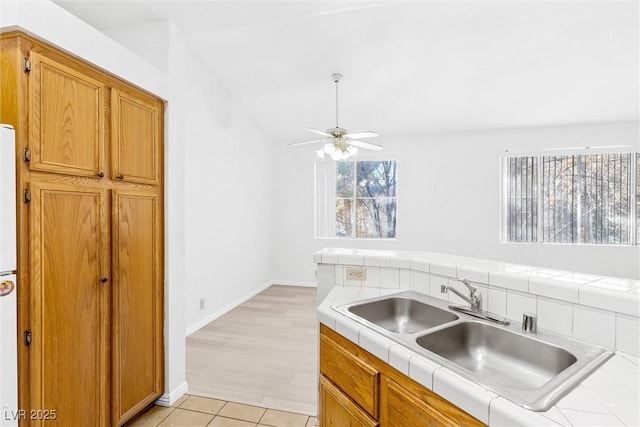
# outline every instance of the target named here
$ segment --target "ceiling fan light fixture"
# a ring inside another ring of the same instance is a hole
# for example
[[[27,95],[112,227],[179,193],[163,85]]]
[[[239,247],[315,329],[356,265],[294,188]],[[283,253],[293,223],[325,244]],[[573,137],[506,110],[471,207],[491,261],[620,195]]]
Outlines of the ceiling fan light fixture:
[[[313,128],[304,128],[316,134],[321,135],[324,139],[292,143],[288,146],[296,146],[324,142],[322,149],[316,150],[316,154],[322,159],[327,155],[334,160],[344,160],[358,152],[358,147],[370,150],[378,151],[384,148],[379,145],[361,141],[355,138],[369,138],[378,136],[377,132],[369,131],[349,133],[346,129],[339,127],[338,118],[338,85],[343,76],[338,73],[336,73],[331,76],[335,84],[336,92],[336,126],[325,131],[321,131]]]

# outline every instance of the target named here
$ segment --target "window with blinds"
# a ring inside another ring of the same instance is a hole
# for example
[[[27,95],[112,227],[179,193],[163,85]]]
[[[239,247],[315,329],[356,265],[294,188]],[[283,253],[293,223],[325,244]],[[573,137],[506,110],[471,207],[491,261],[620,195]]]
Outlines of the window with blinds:
[[[614,153],[610,154],[579,154],[573,155],[505,157],[503,161],[503,240],[509,242],[523,242],[591,244],[636,245],[640,242],[640,153]]]

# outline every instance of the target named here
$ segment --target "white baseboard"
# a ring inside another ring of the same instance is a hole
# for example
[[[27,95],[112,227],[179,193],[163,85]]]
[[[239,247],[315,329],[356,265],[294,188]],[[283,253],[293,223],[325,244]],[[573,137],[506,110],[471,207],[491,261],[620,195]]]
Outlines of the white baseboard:
[[[270,283],[273,285],[293,286],[308,287],[317,287],[317,283],[315,282],[292,281],[282,280],[272,280]]]
[[[218,310],[214,312],[197,322],[187,327],[185,332],[185,336],[189,336],[209,323],[215,320],[226,313],[264,290],[272,285],[294,286],[309,287],[315,287],[317,286],[315,282],[292,281],[280,280],[271,280],[252,291],[235,300]]]
[[[265,283],[259,287],[250,292],[235,300],[218,310],[210,314],[204,318],[197,322],[191,325],[186,328],[185,337],[190,335],[198,330],[234,308],[267,288],[272,285],[271,281]]]
[[[169,407],[176,403],[182,396],[188,392],[188,385],[186,381],[184,381],[177,387],[169,393],[166,393],[160,396],[154,403],[155,404],[161,406]]]

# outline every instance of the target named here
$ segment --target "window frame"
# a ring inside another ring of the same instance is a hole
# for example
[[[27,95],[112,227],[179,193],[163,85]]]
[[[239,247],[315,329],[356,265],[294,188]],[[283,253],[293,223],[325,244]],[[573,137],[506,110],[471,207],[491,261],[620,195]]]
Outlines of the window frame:
[[[637,180],[640,170],[640,147],[623,145],[623,146],[584,147],[568,148],[553,148],[538,150],[503,150],[500,154],[500,242],[505,244],[544,245],[575,245],[604,247],[608,246],[623,247],[635,247],[640,246],[640,226],[638,219],[640,204],[640,184]],[[631,154],[631,161],[629,167],[629,220],[628,243],[568,242],[551,242],[542,240],[544,223],[543,218],[543,204],[540,199],[541,195],[543,158],[548,157],[591,155],[607,155],[610,154]],[[524,158],[531,157],[536,158],[536,181],[537,193],[535,198],[536,210],[536,229],[534,233],[535,241],[509,241],[508,220],[509,211],[508,188],[509,182],[507,162],[512,158]]]
[[[314,164],[314,201],[315,205],[314,214],[314,239],[352,240],[365,241],[398,241],[398,222],[399,214],[397,207],[399,196],[398,179],[399,181],[398,167],[400,163],[395,155],[375,156],[359,156],[340,161],[352,163],[354,168],[353,185],[353,197],[337,197],[336,192],[336,186],[337,162],[329,159],[315,159]],[[351,219],[352,234],[356,234],[357,220],[356,208],[358,199],[383,200],[396,200],[396,212],[395,237],[372,237],[338,236],[336,232],[336,203],[338,199],[352,200],[354,212]],[[357,197],[357,175],[356,162],[375,162],[392,161],[396,163],[396,180],[395,197]],[[329,165],[331,170],[328,174]]]

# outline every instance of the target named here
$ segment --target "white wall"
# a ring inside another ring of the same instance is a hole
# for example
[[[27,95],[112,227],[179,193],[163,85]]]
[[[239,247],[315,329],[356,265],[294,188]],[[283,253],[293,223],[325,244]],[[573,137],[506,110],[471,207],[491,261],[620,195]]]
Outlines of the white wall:
[[[272,206],[270,193],[272,176],[271,144],[213,76],[206,72],[193,52],[186,46],[183,36],[175,25],[163,22],[112,31],[109,35],[128,47],[130,51],[52,3],[44,0],[36,2],[2,1],[2,25],[4,29],[19,28],[50,42],[168,100],[166,116],[165,167],[166,176],[165,203],[166,228],[165,233],[165,297],[166,392],[183,390],[185,377],[185,330],[261,288],[272,278]],[[205,298],[205,310],[199,310],[200,298]]]
[[[284,281],[313,281],[315,266],[312,260],[313,252],[327,246],[373,249],[422,250],[541,266],[581,272],[636,278],[640,278],[640,248],[590,245],[547,245],[503,244],[499,242],[500,212],[500,181],[499,152],[505,149],[524,149],[631,144],[639,146],[638,122],[468,132],[442,134],[389,136],[377,140],[386,148],[381,153],[394,153],[398,161],[398,238],[394,241],[373,241],[330,239],[314,239],[314,201],[313,148],[305,146],[290,148],[278,143],[275,154],[274,198],[277,213],[274,218],[275,254],[275,278]]]
[[[184,225],[184,142],[180,135],[183,123],[179,98],[174,103],[172,97],[177,93],[167,73],[153,66],[119,44],[48,0],[29,2],[14,0],[1,0],[0,5],[0,31],[19,29],[56,46],[120,77],[169,101],[170,106],[166,111],[165,146],[165,167],[167,183],[165,187],[165,331],[165,393],[162,399],[169,403],[186,390],[185,373],[185,318],[184,295],[185,276]]]
[[[183,187],[174,187],[184,204],[185,216],[183,255],[186,267],[185,294],[184,298],[186,330],[191,331],[203,325],[237,302],[261,289],[272,277],[272,200],[270,192],[272,188],[272,158],[271,143],[213,75],[205,70],[202,63],[186,44],[180,30],[173,24],[160,22],[108,31],[110,36],[160,67],[166,67],[170,77],[172,101],[169,105],[171,114],[178,108],[180,117],[170,123],[170,132],[175,131],[176,123],[182,129],[175,135],[184,149],[184,170]],[[204,309],[200,309],[200,299],[204,299]]]
[[[195,56],[190,55],[188,62],[184,64],[183,73],[179,78],[193,83],[185,86],[185,100],[189,107],[186,123],[186,185],[185,189],[187,222],[186,236],[187,250],[186,324],[193,325],[262,287],[272,278],[272,234],[271,229],[273,208],[271,195],[272,183],[272,156],[271,143],[215,79],[208,75]],[[205,308],[200,310],[199,302],[205,298]]]

